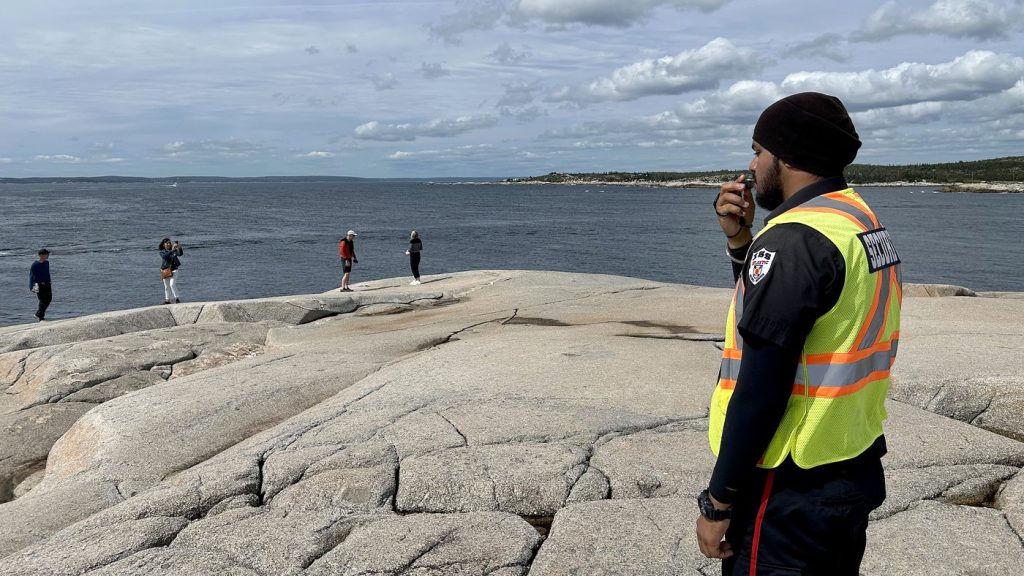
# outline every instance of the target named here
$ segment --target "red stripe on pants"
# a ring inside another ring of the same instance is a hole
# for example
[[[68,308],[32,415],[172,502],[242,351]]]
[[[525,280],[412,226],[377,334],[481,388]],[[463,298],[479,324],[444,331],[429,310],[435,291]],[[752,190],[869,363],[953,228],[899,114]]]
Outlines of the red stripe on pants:
[[[749,575],[756,576],[757,557],[758,551],[761,528],[763,519],[771,491],[774,475],[774,469],[768,472],[765,482],[765,485],[759,509],[755,521],[753,539],[751,549],[751,559]]]

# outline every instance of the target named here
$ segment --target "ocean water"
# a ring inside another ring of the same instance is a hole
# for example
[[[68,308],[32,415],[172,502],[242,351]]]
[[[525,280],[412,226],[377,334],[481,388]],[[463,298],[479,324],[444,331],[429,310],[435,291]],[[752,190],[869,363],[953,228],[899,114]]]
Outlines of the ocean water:
[[[158,184],[0,184],[0,326],[33,321],[37,298],[28,290],[28,270],[40,246],[50,249],[54,300],[47,314],[48,320],[162,303],[157,242],[165,236],[181,241],[186,251],[176,280],[183,302],[247,298],[326,291],[340,284],[337,242],[350,227],[358,232],[354,287],[363,281],[398,276],[411,278],[405,251],[410,230],[419,230],[424,243],[421,274],[428,276],[473,269],[526,269],[615,274],[662,281],[725,287],[733,284],[725,244],[710,205],[717,190],[625,187],[433,184],[427,182],[373,180],[335,183],[180,183],[175,187]],[[891,232],[904,264],[904,281],[959,284],[977,290],[1024,291],[1024,251],[1020,250],[1024,194],[942,194],[930,188],[858,188]]]

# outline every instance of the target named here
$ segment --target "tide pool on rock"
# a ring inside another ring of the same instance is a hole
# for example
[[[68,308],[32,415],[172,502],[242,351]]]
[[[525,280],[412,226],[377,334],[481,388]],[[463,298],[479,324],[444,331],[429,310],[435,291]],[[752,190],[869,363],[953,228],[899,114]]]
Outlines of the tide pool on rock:
[[[481,271],[429,277],[412,289],[403,278],[367,282],[354,292],[151,308],[0,330],[0,419],[0,456],[0,574],[238,574],[450,574],[455,575],[706,574],[718,568],[699,554],[694,540],[695,496],[706,484],[714,462],[706,438],[708,404],[717,373],[729,290],[606,276],[549,272]],[[1024,301],[1016,298],[927,297],[908,289],[887,425],[889,500],[872,516],[864,574],[1024,573],[1023,429],[1008,415],[1024,393],[1016,351],[1024,344]],[[978,532],[971,545],[951,553],[946,541],[968,529]]]

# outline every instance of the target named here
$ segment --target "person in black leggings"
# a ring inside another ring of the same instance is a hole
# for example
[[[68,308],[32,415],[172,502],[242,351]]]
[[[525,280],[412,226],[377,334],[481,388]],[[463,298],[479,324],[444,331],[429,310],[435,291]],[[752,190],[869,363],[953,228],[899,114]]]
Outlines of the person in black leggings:
[[[410,264],[412,273],[414,278],[410,285],[416,285],[420,284],[420,274],[419,269],[422,247],[422,242],[417,231],[413,230],[410,236],[410,244],[409,248],[405,253],[410,256]]]
[[[49,253],[47,249],[43,248],[38,251],[38,260],[31,265],[29,282],[31,291],[37,295],[39,303],[35,316],[38,321],[44,321],[46,311],[52,299],[51,280],[48,261]]]

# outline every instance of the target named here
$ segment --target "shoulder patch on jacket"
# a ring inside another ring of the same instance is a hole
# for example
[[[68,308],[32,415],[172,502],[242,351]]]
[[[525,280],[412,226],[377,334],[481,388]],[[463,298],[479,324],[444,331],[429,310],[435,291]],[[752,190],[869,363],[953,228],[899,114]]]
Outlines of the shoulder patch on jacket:
[[[771,268],[776,252],[772,252],[762,248],[757,251],[752,255],[748,272],[748,276],[751,282],[755,285],[767,276]]]

